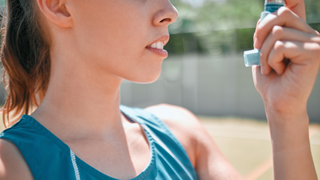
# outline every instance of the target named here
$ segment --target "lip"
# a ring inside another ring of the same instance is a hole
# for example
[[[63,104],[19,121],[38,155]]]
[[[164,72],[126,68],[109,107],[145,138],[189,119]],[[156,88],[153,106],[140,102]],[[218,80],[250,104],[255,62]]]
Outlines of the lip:
[[[162,57],[166,58],[168,56],[168,52],[164,49],[161,49],[153,48],[150,46],[154,43],[159,42],[159,41],[164,43],[164,46],[168,43],[169,39],[169,35],[164,35],[162,36],[151,43],[147,46],[146,45],[146,49],[147,49],[152,52]]]
[[[147,47],[151,47],[152,44],[160,41],[163,42],[164,42],[164,46],[168,43],[170,36],[166,34],[167,35],[164,35],[154,41],[148,45],[147,46]]]
[[[148,46],[147,48],[146,46],[146,49],[160,56],[161,57],[167,58],[166,57],[168,56],[168,52],[164,49],[159,49],[153,48]]]

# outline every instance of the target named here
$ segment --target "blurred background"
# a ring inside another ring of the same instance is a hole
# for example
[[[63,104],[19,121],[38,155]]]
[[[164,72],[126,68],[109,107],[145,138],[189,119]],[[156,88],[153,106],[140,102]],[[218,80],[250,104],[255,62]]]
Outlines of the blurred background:
[[[195,113],[228,159],[241,174],[248,180],[269,180],[273,179],[271,142],[262,99],[254,87],[252,79],[251,68],[244,67],[243,51],[253,49],[253,36],[256,24],[264,5],[264,0],[171,0],[179,12],[178,20],[169,27],[171,38],[165,49],[169,51],[169,56],[163,63],[162,74],[156,82],[151,84],[138,84],[124,81],[121,88],[121,103],[130,106],[144,107],[161,103],[167,103],[182,106]],[[310,135],[313,157],[318,176],[320,175],[320,73],[308,102],[308,111],[310,118]],[[305,0],[308,24],[316,30],[320,31],[320,0]]]
[[[197,115],[205,127],[228,159],[242,175],[249,179],[267,180],[272,179],[272,163],[271,142],[262,99],[254,87],[250,68],[244,67],[243,51],[253,49],[253,38],[256,22],[260,18],[260,14],[263,10],[264,0],[171,0],[179,12],[179,18],[169,28],[171,38],[165,48],[169,53],[169,57],[164,60],[161,77],[153,84],[140,84],[124,81],[121,87],[121,104],[143,108],[155,104],[166,103],[185,107]],[[308,103],[308,111],[310,118],[310,134],[313,156],[318,175],[320,174],[320,79],[319,76]],[[320,32],[320,0],[305,0],[308,24]],[[1,83],[0,88],[0,103],[5,101],[6,94]],[[1,5],[6,0],[0,0]]]
[[[169,43],[164,47],[169,53],[169,57],[164,61],[161,77],[154,83],[145,85],[137,84],[126,81],[123,83],[121,91],[121,100],[123,104],[131,106],[145,107],[151,105],[161,103],[167,103],[182,106],[199,115],[212,116],[230,116],[265,120],[264,106],[261,97],[255,89],[252,81],[251,68],[244,67],[243,51],[253,49],[253,36],[256,24],[264,7],[264,0],[248,0],[244,1],[234,0],[171,0],[180,13],[177,21],[169,27],[171,36]],[[311,122],[320,123],[320,78],[318,78],[308,104],[308,110]],[[307,13],[307,22],[315,29],[320,30],[320,0],[305,0]]]

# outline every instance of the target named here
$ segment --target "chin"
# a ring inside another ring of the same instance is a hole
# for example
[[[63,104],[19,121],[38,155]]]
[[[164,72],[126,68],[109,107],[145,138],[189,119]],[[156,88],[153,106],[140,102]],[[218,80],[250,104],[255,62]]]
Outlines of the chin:
[[[162,69],[162,65],[163,59],[155,59],[147,58],[147,60],[142,63],[139,64],[139,66],[135,66],[121,74],[122,76],[121,75],[122,78],[132,82],[144,84],[152,83],[159,79]]]
[[[147,84],[152,83],[158,80],[160,76],[161,72],[161,70],[157,73],[154,72],[150,73],[144,73],[144,75],[139,75],[139,77],[133,78],[124,78],[126,79],[133,82],[143,84]]]

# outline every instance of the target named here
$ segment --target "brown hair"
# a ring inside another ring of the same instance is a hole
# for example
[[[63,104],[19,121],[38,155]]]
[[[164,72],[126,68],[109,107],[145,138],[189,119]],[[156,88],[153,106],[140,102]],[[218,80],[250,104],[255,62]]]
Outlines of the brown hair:
[[[34,107],[38,107],[46,92],[50,75],[51,60],[50,59],[50,41],[43,26],[39,12],[40,11],[35,0],[7,0],[7,11],[2,21],[5,25],[2,32],[1,62],[4,68],[3,80],[8,96],[2,109],[3,115],[3,122],[6,127],[10,126],[10,118],[15,117],[21,118],[22,114],[27,114],[31,113]]]

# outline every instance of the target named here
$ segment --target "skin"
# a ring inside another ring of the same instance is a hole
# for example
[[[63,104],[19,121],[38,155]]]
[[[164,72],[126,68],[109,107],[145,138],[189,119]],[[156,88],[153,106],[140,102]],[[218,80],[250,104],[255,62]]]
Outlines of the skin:
[[[69,146],[77,156],[98,170],[114,178],[125,179],[133,178],[140,174],[148,164],[150,151],[148,143],[139,125],[128,121],[123,117],[119,109],[119,88],[123,79],[141,83],[155,82],[161,71],[161,64],[164,58],[146,49],[146,47],[162,36],[168,34],[168,25],[176,20],[177,12],[168,0],[157,0],[151,1],[139,0],[36,0],[52,40],[51,54],[52,66],[48,91],[42,103],[32,116]],[[262,67],[253,67],[253,76],[256,87],[264,100],[273,144],[275,179],[306,179],[310,180],[317,179],[312,160],[308,135],[308,117],[306,111],[306,102],[313,86],[319,66],[320,44],[319,37],[299,16],[305,20],[304,1],[287,0],[288,8],[282,9],[258,24],[255,36],[255,48],[262,48],[261,59]],[[162,119],[182,144],[197,172],[199,179],[232,180],[243,179],[224,157],[214,142],[194,115],[181,107],[166,105],[157,105],[146,109]],[[18,149],[11,143],[0,139],[0,179],[33,179],[30,171]],[[284,57],[291,58],[291,64],[286,67],[281,64]],[[276,26],[284,32],[280,33],[272,28]]]
[[[281,9],[269,16],[261,22],[258,22],[255,35],[254,47],[261,50],[261,67],[252,67],[254,83],[264,101],[267,117],[270,127],[273,148],[274,174],[274,179],[306,179],[315,180],[317,177],[312,159],[308,134],[308,128],[309,120],[307,112],[307,101],[313,88],[319,68],[320,60],[320,40],[319,33],[309,27],[305,21],[305,8],[303,0],[294,0],[290,1],[286,1],[287,7]],[[289,58],[291,63],[283,62],[283,58]]]

